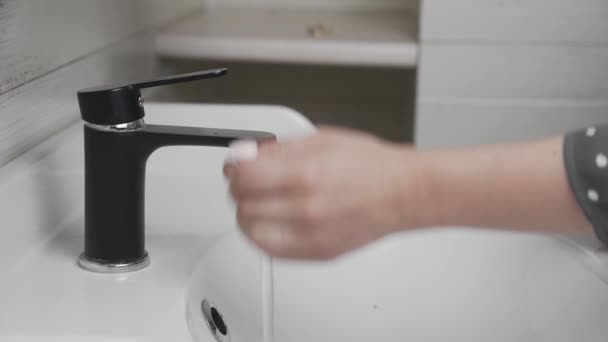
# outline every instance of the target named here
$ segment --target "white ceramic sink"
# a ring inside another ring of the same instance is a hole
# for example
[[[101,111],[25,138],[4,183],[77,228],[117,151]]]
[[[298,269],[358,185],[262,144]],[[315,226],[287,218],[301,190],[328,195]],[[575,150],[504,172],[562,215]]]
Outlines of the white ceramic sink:
[[[608,336],[608,285],[608,262],[594,241],[568,240],[555,237],[501,233],[458,228],[413,232],[395,236],[329,263],[270,261],[239,234],[221,168],[227,151],[218,148],[178,147],[161,149],[149,160],[146,195],[147,245],[152,261],[150,268],[124,275],[105,275],[86,272],[77,267],[76,260],[83,247],[83,178],[81,126],[75,125],[0,170],[0,268],[0,341],[54,342],[59,341],[114,342],[175,341],[221,342],[398,341],[567,341],[604,342]],[[147,121],[153,123],[264,130],[277,134],[280,139],[290,135],[310,133],[314,128],[298,114],[283,107],[175,105],[147,104]],[[226,328],[218,326],[219,316]]]

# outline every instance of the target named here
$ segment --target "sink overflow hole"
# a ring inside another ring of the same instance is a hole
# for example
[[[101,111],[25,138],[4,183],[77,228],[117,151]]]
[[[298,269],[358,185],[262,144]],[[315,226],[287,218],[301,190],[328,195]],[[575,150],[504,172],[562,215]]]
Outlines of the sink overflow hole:
[[[201,304],[202,313],[207,324],[212,334],[218,342],[230,342],[230,337],[228,333],[228,328],[220,311],[206,300],[203,300]]]
[[[227,327],[222,317],[215,307],[211,307],[211,313],[212,319],[214,324],[222,335],[226,336],[228,331],[227,332]]]

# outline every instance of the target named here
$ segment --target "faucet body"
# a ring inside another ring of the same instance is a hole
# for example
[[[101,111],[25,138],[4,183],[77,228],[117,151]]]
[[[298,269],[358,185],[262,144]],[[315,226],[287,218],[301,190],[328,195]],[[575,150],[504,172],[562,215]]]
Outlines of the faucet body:
[[[156,149],[166,146],[188,145],[193,146],[227,147],[232,141],[240,139],[255,140],[275,139],[273,134],[263,132],[152,125],[144,125],[142,119],[142,125],[135,129],[118,131],[97,128],[93,125],[84,125],[85,167],[85,250],[81,258],[81,266],[94,271],[102,266],[117,271],[124,267],[138,265],[146,267],[148,255],[145,249],[145,179],[146,163],[149,157]]]
[[[117,273],[137,270],[149,265],[149,258],[145,248],[145,179],[146,163],[150,155],[160,147],[181,145],[196,146],[227,147],[233,140],[272,140],[276,137],[271,133],[251,131],[154,125],[146,125],[143,119],[143,104],[139,92],[124,86],[114,87],[93,88],[79,92],[79,100],[84,121],[85,175],[85,248],[78,262],[81,267],[90,271],[106,273]],[[193,74],[182,76],[177,76],[143,84],[169,84],[183,79],[190,80]],[[99,105],[110,109],[119,108],[119,113],[109,113],[108,117],[99,115]],[[194,75],[200,78],[209,77],[209,72]],[[122,122],[117,121],[125,117],[135,119],[130,121]],[[138,97],[132,99],[131,93]]]

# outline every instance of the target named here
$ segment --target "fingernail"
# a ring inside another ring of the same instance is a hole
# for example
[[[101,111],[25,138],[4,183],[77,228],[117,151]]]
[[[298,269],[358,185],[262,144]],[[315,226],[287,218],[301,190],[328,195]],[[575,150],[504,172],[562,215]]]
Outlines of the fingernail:
[[[258,155],[258,146],[256,141],[246,140],[239,140],[230,144],[230,154],[229,159],[234,162],[239,161],[252,161],[256,159]]]

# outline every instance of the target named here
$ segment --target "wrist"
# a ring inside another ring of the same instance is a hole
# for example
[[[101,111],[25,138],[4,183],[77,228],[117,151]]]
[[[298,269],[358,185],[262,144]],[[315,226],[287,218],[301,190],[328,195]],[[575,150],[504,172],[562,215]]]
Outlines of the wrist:
[[[399,146],[398,151],[399,168],[401,171],[399,177],[397,189],[398,193],[396,207],[399,214],[399,230],[403,230],[421,228],[425,228],[438,225],[441,221],[436,208],[437,202],[434,195],[435,181],[435,173],[433,168],[431,154],[427,152],[418,151],[410,146]]]

